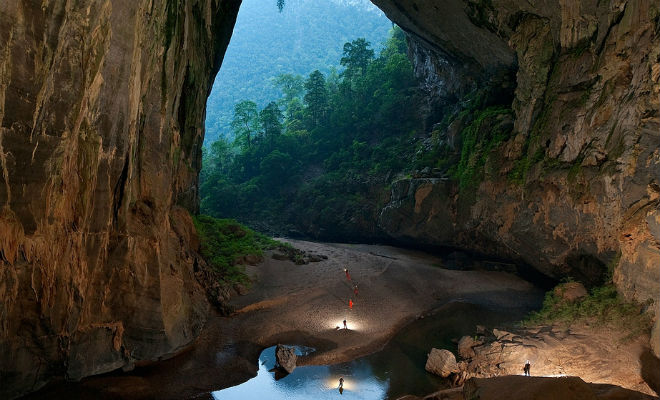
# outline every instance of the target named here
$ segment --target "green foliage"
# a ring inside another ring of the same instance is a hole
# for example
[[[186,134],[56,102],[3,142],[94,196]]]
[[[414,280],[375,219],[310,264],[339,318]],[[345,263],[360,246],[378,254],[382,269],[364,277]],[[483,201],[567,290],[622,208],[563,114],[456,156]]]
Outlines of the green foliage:
[[[281,244],[230,219],[218,219],[204,215],[200,215],[193,218],[196,229],[200,238],[202,254],[213,270],[221,276],[224,281],[231,283],[238,283],[249,284],[249,280],[239,260],[248,255],[262,256],[263,250],[277,248]]]
[[[324,123],[327,115],[328,107],[328,92],[326,87],[325,78],[323,74],[318,70],[314,70],[309,76],[304,85],[306,92],[304,96],[305,111],[305,115],[308,119],[310,128],[312,129],[319,126]]]
[[[564,300],[551,291],[546,294],[542,309],[537,312],[533,312],[522,324],[527,326],[556,323],[570,324],[579,323],[593,323],[608,326],[627,332],[629,337],[634,337],[650,329],[651,323],[649,315],[643,311],[643,307],[638,304],[627,302],[619,295],[614,285],[610,283],[601,287],[593,288],[587,297],[573,302]]]
[[[509,107],[501,106],[493,106],[482,110],[478,110],[474,112],[472,121],[462,130],[461,135],[463,141],[461,151],[461,157],[455,172],[455,176],[458,180],[460,189],[465,190],[474,189],[484,177],[484,167],[493,150],[510,137],[512,131],[498,125],[497,121],[500,116],[505,115],[511,115],[512,111]],[[487,120],[488,124],[484,125]]]
[[[234,108],[234,118],[232,119],[231,126],[237,142],[241,146],[249,149],[252,145],[254,137],[258,131],[259,116],[256,103],[249,100],[245,100],[236,104]]]
[[[300,97],[304,90],[304,78],[300,75],[287,73],[283,73],[278,75],[272,80],[274,85],[281,90],[284,96],[283,101],[284,104],[288,104],[295,99]]]
[[[233,139],[233,133],[230,126],[234,105],[243,99],[252,99],[260,109],[281,95],[281,86],[263,84],[273,80],[280,74],[289,74],[295,76],[305,76],[317,69],[327,76],[337,64],[342,52],[342,45],[354,37],[362,37],[379,47],[386,38],[392,24],[383,13],[367,0],[344,2],[333,1],[295,0],[287,1],[281,13],[273,3],[260,0],[243,0],[235,27],[221,67],[207,102],[205,145],[209,144],[221,136]],[[175,13],[166,26],[175,28],[177,22]],[[168,11],[175,12],[180,2],[171,2]],[[285,104],[279,104],[283,109]]]
[[[282,134],[282,122],[283,116],[276,102],[270,102],[259,114],[259,120],[261,124],[263,135],[267,138],[272,148],[275,138]]]
[[[345,74],[331,73],[327,81],[321,71],[315,70],[305,80],[302,93],[296,89],[298,78],[281,75],[278,81],[284,95],[279,102],[271,102],[260,112],[261,126],[258,135],[252,135],[249,147],[246,140],[238,141],[234,147],[227,149],[227,140],[211,146],[211,151],[203,152],[203,167],[200,179],[202,212],[218,217],[231,217],[254,224],[283,226],[303,217],[311,224],[322,226],[336,226],[348,220],[376,219],[374,206],[380,201],[378,188],[386,185],[387,177],[408,167],[414,149],[409,146],[411,135],[419,125],[414,98],[417,92],[411,65],[406,56],[405,39],[401,30],[397,28],[377,58],[370,56],[361,59],[358,73],[349,78]],[[353,49],[370,54],[367,40],[355,40]],[[236,115],[237,127],[251,126],[242,115]],[[245,101],[238,104],[249,104],[250,115],[254,114],[253,102]],[[284,105],[283,113],[278,114],[278,104]]]
[[[363,38],[359,38],[349,43],[345,43],[343,47],[343,55],[340,61],[340,64],[345,67],[344,76],[350,80],[358,76],[362,77],[366,74],[368,65],[370,64],[374,57],[374,50],[370,48],[370,43]]]

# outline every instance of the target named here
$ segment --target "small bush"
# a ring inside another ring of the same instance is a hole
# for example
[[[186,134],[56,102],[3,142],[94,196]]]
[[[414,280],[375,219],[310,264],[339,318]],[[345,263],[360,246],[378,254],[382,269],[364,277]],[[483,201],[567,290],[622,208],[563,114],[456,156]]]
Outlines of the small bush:
[[[627,337],[635,337],[649,330],[651,326],[651,321],[643,306],[635,303],[626,302],[617,292],[612,283],[599,287],[593,288],[588,296],[575,302],[568,302],[555,295],[554,291],[549,291],[545,297],[542,309],[537,312],[531,313],[529,317],[522,322],[523,326],[529,326],[541,324],[559,323],[570,324],[581,322],[586,322],[613,327],[621,330],[627,333]]]
[[[264,250],[273,249],[284,245],[248,228],[231,219],[218,219],[204,215],[200,215],[193,218],[201,243],[201,253],[214,271],[226,282],[235,283],[249,284],[249,279],[245,273],[242,265],[237,261],[248,255],[262,256]]]

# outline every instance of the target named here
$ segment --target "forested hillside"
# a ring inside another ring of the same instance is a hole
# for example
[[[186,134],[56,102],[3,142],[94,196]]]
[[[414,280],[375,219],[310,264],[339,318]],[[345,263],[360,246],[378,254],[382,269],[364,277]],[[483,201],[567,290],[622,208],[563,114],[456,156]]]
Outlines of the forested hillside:
[[[203,170],[201,176],[202,212],[218,217],[232,217],[265,231],[293,229],[297,226],[341,229],[342,223],[353,226],[361,220],[371,227],[384,187],[394,173],[416,165],[409,160],[416,148],[411,145],[421,123],[416,112],[417,87],[406,52],[404,33],[396,27],[384,48],[378,55],[364,38],[354,40],[339,48],[336,62],[345,68],[341,74],[334,73],[328,76],[317,70],[305,77],[297,79],[292,75],[280,75],[279,81],[285,92],[281,97],[260,108],[253,100],[243,100],[236,107],[231,125],[236,139],[232,141],[222,138],[214,142],[205,153]],[[368,231],[355,234],[369,236]]]
[[[209,144],[220,136],[232,134],[230,126],[235,103],[243,99],[251,99],[261,107],[282,94],[271,81],[275,76],[282,73],[300,74],[304,76],[317,69],[326,75],[338,64],[344,43],[356,37],[365,37],[375,49],[380,49],[392,24],[369,0],[288,0],[280,13],[274,0],[244,0],[240,10],[236,26],[221,69],[216,78],[212,92],[207,102],[206,130],[205,143]]]

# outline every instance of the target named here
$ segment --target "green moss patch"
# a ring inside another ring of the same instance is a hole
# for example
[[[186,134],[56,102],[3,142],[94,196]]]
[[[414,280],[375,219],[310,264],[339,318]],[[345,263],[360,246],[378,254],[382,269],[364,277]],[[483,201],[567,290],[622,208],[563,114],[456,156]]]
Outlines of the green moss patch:
[[[570,325],[580,323],[595,324],[599,326],[606,326],[626,332],[628,338],[635,337],[650,330],[651,320],[643,305],[625,301],[617,292],[612,283],[599,287],[593,288],[587,296],[574,302],[567,301],[556,295],[554,291],[549,291],[545,297],[542,309],[537,312],[531,313],[527,319],[521,323],[526,326],[557,323]]]
[[[259,258],[263,256],[263,251],[283,247],[291,247],[252,230],[232,219],[218,219],[204,215],[200,215],[193,218],[201,243],[201,254],[221,280],[230,283],[250,284],[250,281],[244,270],[244,260],[250,256]]]

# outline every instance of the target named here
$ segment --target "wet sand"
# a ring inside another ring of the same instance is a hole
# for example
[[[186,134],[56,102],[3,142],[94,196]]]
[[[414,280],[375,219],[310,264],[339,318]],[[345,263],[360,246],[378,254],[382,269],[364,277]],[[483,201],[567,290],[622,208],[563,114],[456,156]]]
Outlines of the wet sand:
[[[120,372],[88,378],[77,384],[55,384],[29,398],[129,399],[165,399],[210,398],[209,392],[243,382],[256,374],[258,355],[263,348],[279,343],[304,345],[317,348],[317,352],[300,360],[299,364],[331,364],[351,360],[378,350],[403,326],[433,309],[454,301],[478,304],[494,310],[518,312],[540,306],[543,294],[540,289],[512,274],[488,271],[460,271],[444,269],[440,258],[423,253],[385,246],[328,244],[288,240],[296,247],[311,253],[327,256],[328,260],[302,265],[273,259],[267,254],[264,263],[246,268],[254,283],[249,293],[231,300],[237,314],[231,317],[211,316],[202,334],[190,349],[176,357],[125,373]],[[346,318],[349,330],[338,329]],[[358,284],[358,296],[354,295],[353,284]],[[347,279],[343,268],[348,268],[351,278]],[[348,308],[352,298],[353,308]]]

